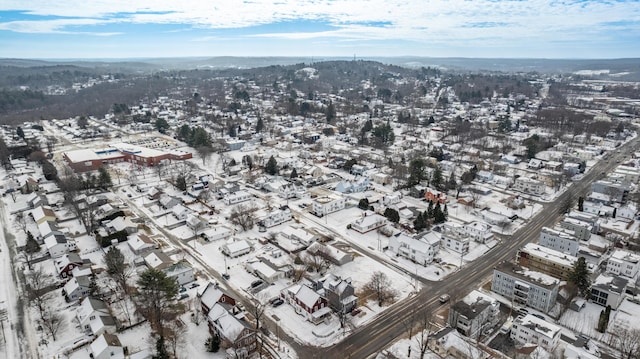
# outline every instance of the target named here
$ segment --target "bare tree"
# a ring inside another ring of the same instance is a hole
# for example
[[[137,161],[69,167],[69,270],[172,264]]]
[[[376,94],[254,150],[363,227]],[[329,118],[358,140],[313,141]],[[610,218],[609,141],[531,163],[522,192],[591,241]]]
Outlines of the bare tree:
[[[254,204],[244,205],[246,204],[240,204],[233,208],[229,216],[229,219],[232,223],[241,227],[244,232],[254,227],[255,222],[255,217],[254,213],[257,209]]]
[[[128,281],[134,271],[133,267],[127,263],[132,261],[126,259],[124,255],[117,247],[113,246],[102,256],[107,269],[107,272],[125,294],[128,295],[129,291]]]
[[[36,267],[36,269],[29,271],[26,275],[26,285],[29,298],[37,308],[42,319],[44,320],[46,305],[46,298],[49,288],[52,284],[52,276],[47,273],[40,267]]]
[[[213,147],[206,145],[208,146],[200,146],[196,148],[196,152],[202,161],[202,165],[205,166],[208,160],[214,151]]]
[[[372,275],[370,281],[365,284],[364,287],[365,290],[371,293],[375,296],[379,306],[382,307],[385,303],[393,301],[397,295],[396,291],[392,288],[392,284],[390,279],[388,278],[386,274],[380,271],[375,271]]]
[[[183,351],[182,350],[185,346],[187,342],[187,331],[182,321],[178,319],[169,322],[165,326],[165,344],[168,350],[173,354],[172,357],[174,358],[178,358],[178,353]]]
[[[314,246],[306,251],[306,252],[302,259],[306,263],[307,267],[319,273],[323,272],[329,268],[331,263],[329,259],[330,258],[330,254],[329,250],[326,245],[320,244]]]
[[[640,330],[635,329],[624,328],[617,326],[611,331],[612,337],[611,335],[612,346],[619,350],[621,359],[632,359],[640,357]]]
[[[56,335],[62,327],[65,322],[63,317],[60,312],[53,308],[47,308],[44,313],[42,317],[42,325],[51,336],[54,342],[56,339]]]
[[[27,222],[25,217],[24,212],[18,212],[15,216],[15,221],[19,228],[26,234],[27,232]]]
[[[431,320],[432,322],[432,316],[431,312],[427,310],[423,310],[422,312],[417,313],[416,319],[418,326],[418,332],[414,339],[416,342],[420,351],[420,359],[423,359],[426,353],[428,346],[429,337],[431,333],[432,327]]]

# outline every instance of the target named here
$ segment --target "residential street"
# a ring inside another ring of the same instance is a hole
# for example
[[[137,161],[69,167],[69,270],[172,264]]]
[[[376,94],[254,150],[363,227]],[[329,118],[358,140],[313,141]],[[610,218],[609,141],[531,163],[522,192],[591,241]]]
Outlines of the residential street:
[[[578,196],[586,194],[590,187],[591,183],[601,177],[603,172],[611,171],[630,149],[639,142],[637,138],[620,147],[616,153],[606,162],[600,161],[578,182],[574,182],[572,186],[531,219],[527,224],[489,252],[444,281],[427,283],[424,289],[416,296],[410,297],[395,304],[366,325],[359,328],[343,341],[329,348],[315,348],[305,347],[295,348],[299,356],[305,358],[337,358],[341,357],[356,358],[367,358],[385,348],[392,342],[406,331],[403,321],[411,314],[412,310],[421,311],[435,311],[440,304],[437,299],[441,295],[447,293],[453,298],[474,289],[481,281],[491,275],[494,267],[499,262],[513,259],[518,249],[526,243],[535,242],[538,237],[540,229],[545,226],[551,226],[562,218],[557,209],[573,195],[573,201],[577,201]]]

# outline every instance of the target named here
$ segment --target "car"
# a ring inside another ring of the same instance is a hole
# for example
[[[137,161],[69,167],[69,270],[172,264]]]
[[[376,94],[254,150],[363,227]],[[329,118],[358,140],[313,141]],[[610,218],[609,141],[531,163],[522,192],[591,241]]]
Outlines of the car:
[[[273,307],[277,307],[283,304],[284,302],[284,300],[280,298],[276,298],[278,299],[273,300],[271,304],[272,304]]]
[[[362,309],[358,308],[356,308],[352,310],[351,313],[352,316],[355,316],[361,313],[362,311]]]
[[[449,301],[450,299],[450,295],[446,294],[444,294],[439,297],[439,302],[444,304],[445,303]]]
[[[185,299],[189,297],[189,294],[188,293],[184,293],[179,296],[179,300]]]
[[[180,287],[179,292],[182,293],[186,292],[187,290],[188,289],[184,287]]]
[[[192,284],[191,284],[190,288],[195,288],[201,285],[198,283],[194,283]]]
[[[223,279],[228,280],[229,280],[230,276],[229,274],[225,273],[222,274]]]
[[[264,282],[261,280],[257,280],[251,283],[251,288],[255,288],[262,285]]]

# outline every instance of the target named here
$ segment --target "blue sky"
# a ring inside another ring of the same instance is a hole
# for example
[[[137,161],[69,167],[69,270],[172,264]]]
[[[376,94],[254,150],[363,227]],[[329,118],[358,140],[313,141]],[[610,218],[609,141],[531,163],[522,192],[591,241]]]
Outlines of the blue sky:
[[[370,56],[493,57],[522,58],[603,58],[640,57],[640,0],[617,1],[555,0],[298,0],[1,0],[0,5],[0,57],[25,58],[127,58],[205,56]]]

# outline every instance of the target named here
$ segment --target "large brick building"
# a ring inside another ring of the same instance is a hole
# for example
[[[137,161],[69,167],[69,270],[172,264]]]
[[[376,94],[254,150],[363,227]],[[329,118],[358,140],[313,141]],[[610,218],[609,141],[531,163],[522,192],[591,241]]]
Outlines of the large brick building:
[[[66,152],[62,155],[65,161],[75,172],[84,172],[96,170],[103,165],[113,164],[123,162],[131,163],[132,165],[149,167],[157,165],[163,161],[182,160],[192,158],[192,153],[183,151],[173,151],[167,152],[124,143],[118,143],[99,149],[84,149]]]

